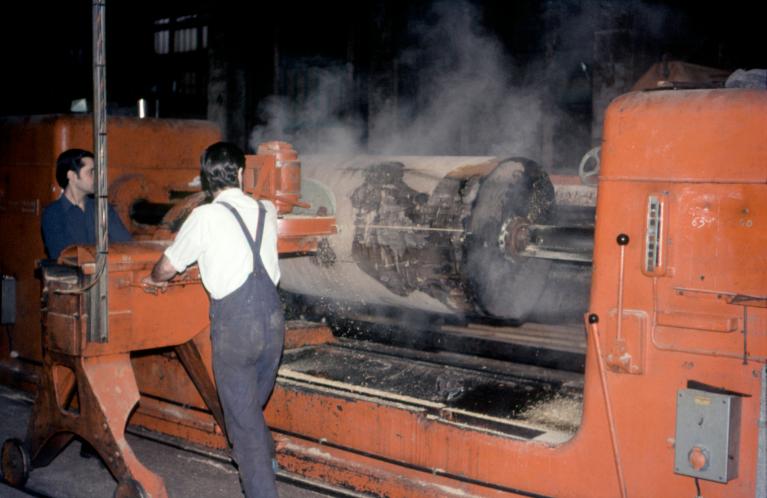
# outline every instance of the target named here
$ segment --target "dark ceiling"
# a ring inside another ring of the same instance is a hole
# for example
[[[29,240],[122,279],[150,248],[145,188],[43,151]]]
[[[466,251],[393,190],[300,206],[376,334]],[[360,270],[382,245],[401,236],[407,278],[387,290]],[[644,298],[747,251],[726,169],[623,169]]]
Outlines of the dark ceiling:
[[[410,152],[489,153],[500,135],[510,133],[504,114],[535,98],[541,100],[540,112],[549,113],[552,132],[520,134],[520,141],[537,142],[530,154],[555,164],[572,164],[597,138],[591,130],[600,128],[597,89],[597,73],[608,91],[626,91],[651,64],[666,58],[727,70],[767,67],[763,38],[763,21],[752,2],[735,1],[724,4],[684,0],[609,1],[589,0],[431,0],[373,0],[354,2],[285,1],[275,2],[107,0],[107,76],[110,113],[134,112],[139,97],[156,102],[156,116],[212,119],[211,104],[231,123],[220,123],[229,139],[246,145],[252,130],[270,126],[270,95],[280,95],[284,106],[307,109],[317,105],[311,94],[319,76],[330,70],[341,75],[336,93],[319,102],[336,119],[361,131],[353,139],[369,146],[376,134],[390,133],[385,127],[374,130],[378,116],[393,113],[400,135],[424,130],[403,126],[422,116],[443,120],[430,106],[448,107],[440,93],[454,99],[481,100],[460,111],[464,122],[484,121],[481,131],[457,122],[434,148],[414,148]],[[0,33],[5,68],[0,116],[68,112],[72,99],[91,98],[91,1],[5,3],[3,28]],[[158,19],[185,19],[194,14],[198,26],[207,26],[208,49],[169,56],[157,55],[154,45]],[[313,115],[314,124],[293,112],[291,127],[306,135],[329,117]],[[499,102],[509,90],[526,89],[521,101]],[[544,154],[546,139],[560,149]],[[467,93],[454,87],[470,81]],[[281,137],[291,130],[276,130]],[[540,131],[544,125],[529,124]]]
[[[229,28],[233,54],[252,58],[265,57],[264,66],[270,71],[271,42],[274,32],[279,32],[283,53],[306,57],[346,57],[352,35],[358,45],[375,36],[377,31],[390,38],[388,45],[394,56],[413,43],[412,26],[428,22],[433,2],[417,1],[320,2],[312,1],[257,2],[185,1],[109,0],[107,4],[108,32],[108,70],[110,97],[130,100],[152,84],[152,21],[158,17],[190,12],[202,12],[220,18]],[[71,99],[90,94],[90,2],[81,0],[62,2],[24,2],[4,5],[4,28],[0,32],[5,70],[1,114],[53,112],[66,109]],[[668,0],[636,2],[612,2],[617,6],[631,4],[633,11],[623,16],[614,16],[613,20],[642,35],[642,50],[658,60],[664,52],[689,62],[729,69],[767,66],[763,38],[764,26],[753,2],[718,3],[694,1]],[[598,25],[599,11],[611,2],[583,1],[495,1],[468,1],[477,11],[479,28],[494,36],[515,62],[522,65],[541,57],[552,43],[551,30],[589,30],[588,24]],[[565,38],[559,40],[568,52],[590,51],[588,37],[573,40]],[[565,12],[564,21],[555,26],[547,23],[543,12],[553,4]],[[443,2],[460,9],[467,2]],[[570,20],[579,26],[567,26]]]

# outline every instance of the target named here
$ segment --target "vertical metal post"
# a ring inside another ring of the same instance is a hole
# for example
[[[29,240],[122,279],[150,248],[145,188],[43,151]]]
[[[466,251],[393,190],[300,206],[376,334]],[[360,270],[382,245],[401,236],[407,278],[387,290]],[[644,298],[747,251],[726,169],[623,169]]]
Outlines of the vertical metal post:
[[[107,266],[108,244],[108,235],[107,149],[106,76],[105,43],[105,0],[93,0],[92,18],[93,30],[92,40],[93,46],[93,120],[95,171],[95,227],[97,258],[96,263],[97,273],[93,276],[99,281],[90,289],[88,340],[92,342],[108,342],[108,270]]]

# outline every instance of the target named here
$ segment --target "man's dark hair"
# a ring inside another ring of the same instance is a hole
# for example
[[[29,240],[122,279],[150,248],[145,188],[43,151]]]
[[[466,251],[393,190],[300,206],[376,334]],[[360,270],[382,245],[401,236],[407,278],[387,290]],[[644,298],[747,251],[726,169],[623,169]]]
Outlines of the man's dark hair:
[[[245,167],[245,157],[243,151],[234,144],[226,142],[218,142],[208,147],[201,156],[201,179],[204,190],[210,194],[214,193],[225,188],[239,186],[238,177],[238,170]]]
[[[83,158],[89,158],[94,159],[94,155],[90,152],[82,149],[73,148],[62,152],[58,157],[56,163],[56,178],[58,183],[62,189],[66,188],[68,184],[67,172],[74,171],[78,176],[83,165]]]

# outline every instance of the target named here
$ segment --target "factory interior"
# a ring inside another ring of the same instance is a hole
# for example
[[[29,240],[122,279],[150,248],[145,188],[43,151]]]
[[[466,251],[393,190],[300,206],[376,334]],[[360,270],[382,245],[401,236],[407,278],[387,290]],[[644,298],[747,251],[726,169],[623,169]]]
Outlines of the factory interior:
[[[216,384],[206,277],[195,264],[173,278],[161,293],[142,284],[192,211],[211,202],[201,180],[201,155],[212,143],[228,141],[245,152],[242,191],[276,206],[280,304],[285,315],[284,344],[275,385],[263,412],[275,446],[273,465],[281,498],[356,497],[767,498],[767,59],[758,9],[750,1],[713,6],[685,0],[446,0],[258,3],[222,1],[80,1],[5,5],[7,23],[0,40],[7,69],[0,109],[0,461],[0,496],[66,498],[244,497]],[[57,156],[74,147],[95,152],[96,244],[70,246],[52,259],[42,237],[43,212],[63,194],[56,170]],[[114,243],[104,239],[108,205],[119,218],[132,240]]]

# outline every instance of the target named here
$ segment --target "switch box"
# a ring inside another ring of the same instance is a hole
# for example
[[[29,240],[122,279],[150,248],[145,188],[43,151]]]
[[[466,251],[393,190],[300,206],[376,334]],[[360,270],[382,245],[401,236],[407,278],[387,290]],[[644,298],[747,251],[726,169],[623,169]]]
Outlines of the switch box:
[[[0,278],[0,324],[7,325],[15,324],[16,314],[16,281],[14,277],[3,275]]]
[[[675,473],[716,482],[725,483],[737,477],[739,445],[741,402],[741,397],[736,395],[722,394],[695,389],[679,389],[677,397],[675,455]]]

